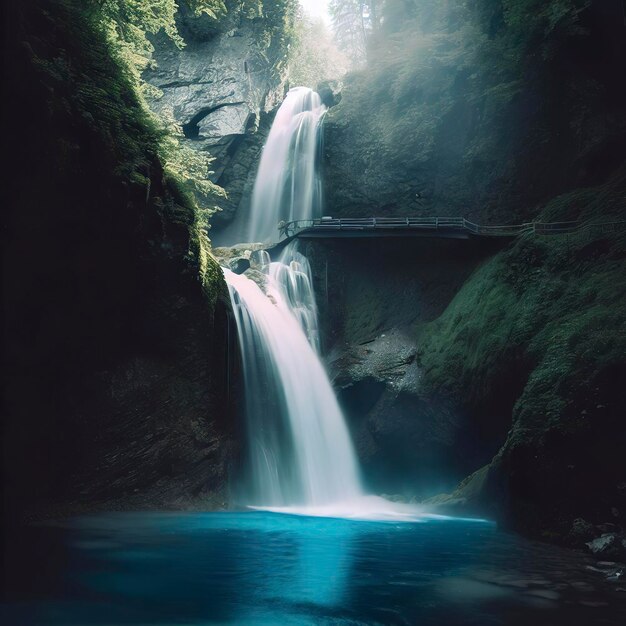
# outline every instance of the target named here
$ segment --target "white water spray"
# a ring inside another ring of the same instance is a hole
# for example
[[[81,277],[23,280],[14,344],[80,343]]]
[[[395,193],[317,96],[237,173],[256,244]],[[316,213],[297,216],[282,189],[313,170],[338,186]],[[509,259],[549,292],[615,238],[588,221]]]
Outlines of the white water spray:
[[[396,504],[379,497],[365,495],[361,485],[357,460],[345,421],[319,355],[320,349],[318,318],[309,262],[292,241],[277,262],[271,262],[267,251],[255,252],[256,281],[224,269],[236,319],[244,373],[247,432],[247,488],[244,501],[251,507],[291,513],[371,519],[417,520],[420,514],[416,507]],[[319,209],[321,191],[316,169],[319,122],[325,110],[317,93],[303,87],[290,90],[276,117],[264,150],[255,186],[250,231],[250,241],[271,240],[280,220],[312,218]]]
[[[268,507],[307,506],[319,507],[353,500],[362,494],[357,463],[349,434],[332,388],[316,350],[318,344],[317,319],[309,276],[302,266],[302,255],[289,248],[280,261],[266,266],[267,295],[249,278],[225,271],[235,311],[244,371],[249,442],[248,458],[250,466],[248,472],[252,483],[249,495],[252,505]]]
[[[321,215],[321,184],[316,167],[316,161],[319,143],[319,126],[326,109],[317,93],[305,87],[292,88],[277,113],[262,153],[261,160],[253,191],[250,220],[248,232],[249,240],[267,242],[277,240],[279,222],[314,218]]]

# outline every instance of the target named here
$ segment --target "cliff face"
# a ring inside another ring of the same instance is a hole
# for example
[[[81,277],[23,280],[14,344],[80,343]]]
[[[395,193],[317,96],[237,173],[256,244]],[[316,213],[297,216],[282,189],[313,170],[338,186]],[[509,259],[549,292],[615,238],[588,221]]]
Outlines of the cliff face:
[[[161,97],[151,100],[151,106],[158,114],[173,118],[182,128],[189,145],[214,157],[210,179],[224,188],[228,196],[220,205],[221,211],[214,215],[211,222],[219,231],[232,222],[240,206],[244,214],[248,205],[259,156],[268,126],[265,122],[268,113],[281,103],[285,88],[284,73],[279,67],[284,50],[277,46],[263,47],[270,17],[246,19],[245,9],[231,1],[226,17],[216,23],[206,16],[194,17],[181,6],[179,28],[187,44],[180,50],[164,35],[155,38],[154,66],[144,72],[144,78],[161,92]]]
[[[157,154],[158,138],[128,83],[124,68],[113,59],[102,34],[77,2],[52,0],[36,4],[14,3],[10,8],[12,29],[6,43],[6,79],[14,86],[11,100],[4,103],[11,171],[5,187],[7,211],[3,230],[5,415],[3,441],[5,501],[8,513],[39,515],[98,508],[220,506],[226,501],[226,473],[235,452],[231,406],[227,395],[228,311],[226,288],[188,198],[165,172]]]
[[[598,185],[621,164],[626,143],[625,92],[620,76],[626,56],[621,3],[556,0],[550,2],[487,0],[472,3],[413,1],[388,3],[387,15],[378,35],[372,36],[369,69],[346,78],[341,104],[331,110],[325,122],[326,214],[336,216],[403,215],[462,216],[480,223],[505,224],[532,219],[546,200],[573,187]]]
[[[405,240],[343,240],[307,243],[305,251],[312,264],[326,352],[331,376],[351,428],[368,488],[375,492],[401,494],[409,498],[424,498],[453,487],[470,472],[488,462],[497,451],[507,428],[496,425],[480,433],[469,412],[446,397],[425,389],[423,367],[420,361],[421,345],[416,330],[440,317],[472,272],[500,248],[500,243],[422,238]]]
[[[501,417],[511,424],[501,449],[469,491],[459,490],[455,497],[462,506],[486,507],[497,514],[507,525],[536,535],[570,541],[575,518],[595,524],[623,524],[626,503],[624,489],[626,474],[621,451],[626,442],[620,384],[626,373],[626,347],[624,328],[626,293],[626,238],[623,226],[591,227],[572,237],[524,238],[492,259],[472,275],[440,318],[420,328],[422,364],[426,386],[453,399],[460,406],[480,408],[489,397],[509,396],[512,409]],[[618,221],[623,218],[626,183],[624,168],[604,185],[555,199],[546,209],[543,218]],[[517,382],[518,388],[505,389],[499,381],[503,378]]]
[[[620,417],[619,382],[624,375],[626,347],[623,340],[625,257],[624,231],[590,228],[575,237],[527,238],[495,248],[476,240],[473,254],[459,256],[463,243],[418,239],[390,244],[361,244],[354,260],[324,255],[318,278],[324,286],[324,262],[328,260],[332,306],[326,311],[337,331],[329,338],[337,385],[352,420],[360,451],[373,482],[390,489],[390,476],[409,473],[415,480],[403,486],[406,495],[423,496],[436,484],[444,489],[471,467],[477,471],[450,496],[434,500],[458,511],[487,513],[522,532],[575,544],[574,519],[582,518],[592,534],[624,522],[624,467],[619,453],[626,436]],[[515,223],[523,220],[621,222],[624,215],[625,84],[619,78],[625,55],[621,8],[618,4],[484,0],[475,4],[414,2],[390,3],[382,38],[374,41],[371,71],[348,77],[340,104],[329,112],[325,126],[325,179],[328,215],[461,215],[482,223]],[[342,324],[332,311],[335,307],[346,317]],[[361,391],[369,402],[357,403]]]

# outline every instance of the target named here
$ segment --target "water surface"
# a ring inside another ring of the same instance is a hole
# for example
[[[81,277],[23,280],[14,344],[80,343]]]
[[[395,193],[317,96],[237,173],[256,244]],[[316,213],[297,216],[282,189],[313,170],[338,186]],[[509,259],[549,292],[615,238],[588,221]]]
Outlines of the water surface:
[[[23,625],[204,624],[410,624],[431,625],[472,624],[626,624],[625,597],[590,568],[593,562],[571,552],[531,542],[499,531],[489,522],[426,518],[419,523],[353,521],[258,512],[189,514],[124,513],[89,516],[54,525],[39,526],[29,535],[30,561],[15,570],[13,598],[2,606],[2,623]]]

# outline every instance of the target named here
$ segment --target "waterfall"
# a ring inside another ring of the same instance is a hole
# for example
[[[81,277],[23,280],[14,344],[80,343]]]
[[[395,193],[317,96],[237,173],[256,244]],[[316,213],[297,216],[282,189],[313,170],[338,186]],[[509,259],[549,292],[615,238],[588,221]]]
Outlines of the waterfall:
[[[277,113],[262,153],[261,160],[253,191],[250,220],[248,231],[249,241],[276,241],[278,234],[277,224],[282,221],[310,219],[321,215],[321,185],[316,166],[319,137],[318,128],[326,109],[317,93],[305,87],[298,87],[290,90]]]
[[[234,307],[243,362],[248,436],[248,474],[251,482],[247,496],[253,505],[267,507],[307,506],[320,507],[353,501],[361,495],[357,461],[347,428],[331,385],[317,352],[319,341],[316,309],[306,259],[292,247],[287,249],[279,261],[263,265],[263,273],[266,283],[266,294],[252,279],[224,270]]]
[[[308,259],[298,251],[296,242],[292,242],[286,248],[280,258],[279,262],[270,264],[269,269],[272,280],[271,284],[280,290],[281,297],[276,301],[286,303],[291,313],[295,316],[306,335],[311,345],[316,352],[320,353],[320,336],[319,332],[317,307],[313,290],[311,269]],[[268,294],[272,295],[271,286]]]
[[[248,506],[288,512],[373,519],[415,519],[416,508],[391,503],[379,497],[363,495],[357,460],[346,424],[320,356],[320,339],[317,309],[308,259],[298,251],[296,242],[290,242],[276,263],[271,261],[267,250],[256,250],[251,257],[252,267],[242,276],[224,268],[235,316],[243,365],[247,433],[245,502]],[[280,220],[312,218],[320,209],[321,188],[315,166],[319,123],[325,110],[317,93],[305,88],[291,89],[277,114],[264,149],[254,190],[250,234],[250,241],[266,241],[271,239]]]

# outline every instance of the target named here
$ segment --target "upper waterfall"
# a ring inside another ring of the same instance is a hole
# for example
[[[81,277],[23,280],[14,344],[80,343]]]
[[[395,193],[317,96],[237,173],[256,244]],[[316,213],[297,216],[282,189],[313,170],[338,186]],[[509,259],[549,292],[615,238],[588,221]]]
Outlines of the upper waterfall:
[[[316,166],[319,142],[319,126],[326,109],[317,92],[305,87],[297,87],[290,90],[277,113],[262,153],[260,164],[253,191],[248,236],[249,241],[270,241],[278,239],[278,222],[313,218],[321,215],[321,183]]]

